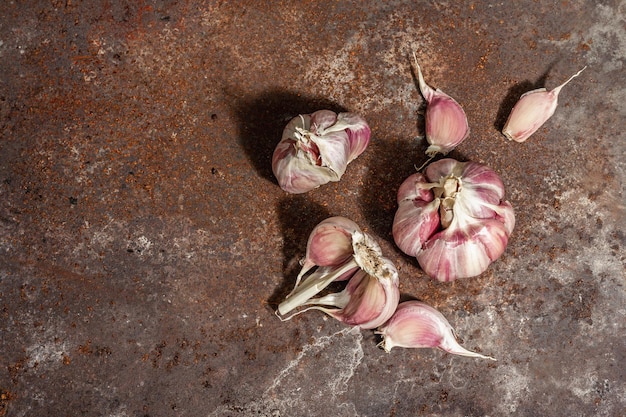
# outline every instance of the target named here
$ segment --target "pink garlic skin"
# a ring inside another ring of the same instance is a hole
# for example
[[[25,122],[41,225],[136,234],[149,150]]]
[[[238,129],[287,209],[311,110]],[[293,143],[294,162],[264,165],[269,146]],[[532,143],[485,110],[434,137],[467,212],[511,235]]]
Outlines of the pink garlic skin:
[[[411,254],[415,254],[419,252],[424,244],[428,239],[440,226],[439,211],[439,200],[434,200],[433,192],[428,189],[420,189],[420,185],[427,185],[428,181],[424,175],[420,173],[416,173],[407,178],[400,187],[397,200],[399,206],[394,218],[392,231],[396,244],[404,253]]]
[[[331,181],[339,181],[346,169],[347,165],[362,153],[368,146],[371,132],[369,126],[363,118],[353,113],[341,113],[337,114],[329,110],[321,110],[308,115],[300,115],[292,119],[284,129],[282,137],[273,154],[272,163],[272,170],[281,188],[286,191],[294,194],[307,192]]]
[[[583,71],[585,67],[572,76],[566,81],[551,91],[547,91],[546,88],[542,88],[530,91],[523,94],[513,108],[506,122],[502,132],[509,140],[513,140],[517,142],[524,142],[534,133],[555,113],[558,102],[558,96],[562,88]]]
[[[420,90],[427,103],[425,123],[426,127],[426,138],[430,146],[426,149],[426,154],[431,157],[435,156],[438,153],[445,155],[451,151],[469,136],[469,127],[467,118],[464,111],[457,101],[439,89],[434,89],[425,83],[421,69],[414,54],[416,68],[418,71],[418,81]]]
[[[487,220],[485,221],[477,221],[461,227],[451,226],[432,236],[424,245],[422,249],[416,256],[419,264],[427,275],[441,282],[448,282],[457,279],[478,276],[487,269],[489,265],[503,254],[508,242],[508,237],[504,224],[496,220]]]
[[[421,267],[428,276],[443,282],[480,275],[493,262],[503,254],[515,225],[515,216],[511,204],[504,200],[504,186],[501,179],[493,170],[482,164],[471,162],[462,163],[449,157],[428,165],[424,174],[417,173],[408,177],[400,187],[398,193],[398,209],[394,218],[392,231],[395,243],[404,253],[416,257]]]
[[[396,311],[389,321],[383,325],[377,333],[382,335],[383,339],[380,345],[389,353],[393,347],[412,348],[437,348],[452,354],[470,357],[495,360],[494,358],[470,351],[462,347],[456,340],[454,336],[454,330],[448,321],[439,311],[425,303],[413,300],[400,303]]]
[[[344,323],[364,329],[374,329],[387,322],[394,313],[398,304],[400,295],[399,290],[399,281],[393,279],[386,281],[381,281],[362,270],[358,270],[349,281],[345,291],[351,295],[349,302],[342,309],[335,311],[326,311],[326,312]]]
[[[302,269],[301,276],[315,266],[337,266],[345,262],[353,255],[352,240],[352,233],[360,230],[359,226],[353,221],[341,216],[336,216],[324,220],[315,227],[309,236],[307,244],[305,259],[302,264]]]

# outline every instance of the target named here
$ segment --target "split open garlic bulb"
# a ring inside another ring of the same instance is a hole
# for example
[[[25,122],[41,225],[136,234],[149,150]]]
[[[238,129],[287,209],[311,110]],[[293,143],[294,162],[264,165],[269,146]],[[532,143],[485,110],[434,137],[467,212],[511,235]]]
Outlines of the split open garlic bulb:
[[[302,270],[298,276],[294,289],[278,307],[278,312],[282,317],[298,307],[309,306],[296,314],[312,309],[320,310],[347,324],[364,329],[373,329],[385,323],[395,311],[399,301],[399,282],[398,273],[392,262],[383,257],[379,246],[372,237],[362,231],[352,220],[339,216],[326,219],[316,226],[309,237],[306,254]],[[329,285],[337,281],[347,281],[345,288],[341,291],[314,298]]]
[[[304,193],[332,181],[339,181],[346,169],[347,165],[362,153],[368,146],[371,132],[367,122],[360,116],[353,113],[338,113],[328,110],[321,110],[310,114],[299,115],[291,120],[284,129],[282,137],[273,154],[272,163],[272,170],[281,188],[290,193]]]

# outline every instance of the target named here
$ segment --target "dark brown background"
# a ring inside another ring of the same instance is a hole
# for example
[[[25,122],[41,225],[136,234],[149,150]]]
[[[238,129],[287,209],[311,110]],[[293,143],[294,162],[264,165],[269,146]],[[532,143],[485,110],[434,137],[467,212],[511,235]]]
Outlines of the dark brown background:
[[[448,2],[406,1],[97,1],[3,1],[0,6],[0,416],[509,416],[615,416],[626,413],[624,250],[625,7],[620,1],[452,1]],[[467,112],[472,134],[451,156],[485,163],[501,174],[518,221],[505,254],[480,277],[447,284],[435,283],[394,246],[390,233],[398,185],[424,161],[423,102],[413,79],[407,54],[416,51],[428,82],[456,98]],[[355,332],[315,311],[282,323],[274,314],[275,305],[292,287],[311,227],[329,215],[349,216],[375,237],[400,271],[402,295],[418,297],[440,309],[455,327],[464,346],[498,358],[496,362],[457,357],[431,349],[382,352],[372,331]],[[342,181],[296,197],[280,190],[271,174],[270,155],[290,117],[323,108],[360,112],[371,124],[373,135],[370,148],[349,167]],[[587,70],[563,89],[556,114],[526,143],[510,143],[498,132],[519,94],[537,87],[553,88],[587,64]]]

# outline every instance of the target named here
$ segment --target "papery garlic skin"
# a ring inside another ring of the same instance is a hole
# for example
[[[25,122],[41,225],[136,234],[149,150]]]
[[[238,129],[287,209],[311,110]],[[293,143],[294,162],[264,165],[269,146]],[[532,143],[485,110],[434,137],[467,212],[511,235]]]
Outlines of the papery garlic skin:
[[[425,243],[422,249],[416,256],[418,262],[426,274],[442,282],[447,282],[462,278],[476,277],[486,270],[490,264],[502,255],[508,243],[508,235],[503,223],[495,220],[487,220],[485,221],[473,221],[462,226],[454,224],[435,235]]]
[[[434,89],[425,82],[415,54],[413,54],[418,74],[418,80],[420,91],[427,103],[425,122],[426,132],[426,138],[430,146],[426,150],[427,156],[434,157],[437,153],[445,155],[451,151],[469,136],[469,125],[466,115],[464,111],[457,101],[439,89]]]
[[[394,218],[392,231],[395,243],[404,253],[416,257],[424,272],[431,277],[443,282],[480,275],[489,265],[503,254],[515,225],[514,211],[510,203],[504,200],[504,186],[500,177],[485,165],[473,162],[459,162],[449,157],[430,164],[423,174],[417,173],[408,177],[399,188],[397,200],[399,205]]]
[[[452,354],[470,357],[495,360],[494,358],[470,351],[462,347],[457,341],[454,335],[454,330],[448,321],[439,311],[427,304],[416,300],[401,302],[391,319],[382,326],[377,333],[382,335],[383,340],[380,344],[386,352],[390,352],[393,347],[412,348],[437,348]]]
[[[545,88],[536,89],[523,94],[513,108],[506,122],[502,132],[509,140],[513,140],[517,142],[524,142],[534,133],[555,113],[558,102],[558,96],[562,88],[581,73],[587,67],[584,67],[562,84],[550,91]]]
[[[272,170],[281,188],[288,192],[297,194],[306,192],[332,181],[339,181],[346,169],[347,165],[362,153],[369,144],[371,131],[366,121],[360,116],[353,113],[341,113],[337,114],[329,110],[321,110],[310,114],[299,115],[291,120],[284,129],[282,137],[273,154],[272,161]]]
[[[309,309],[318,309],[347,324],[364,329],[376,328],[389,319],[394,312],[399,302],[399,280],[396,268],[388,259],[383,257],[380,248],[373,238],[364,232],[351,220],[341,217],[332,217],[325,220],[315,227],[309,238],[306,258],[303,265],[303,271],[299,275],[294,289],[278,307],[278,314],[283,316],[299,306],[312,306],[295,313],[298,314]],[[313,298],[331,283],[339,280],[348,280],[345,289],[337,293],[328,294],[319,298]],[[345,245],[346,236],[349,236],[350,248]],[[316,270],[309,275],[303,276],[310,270],[317,266]]]

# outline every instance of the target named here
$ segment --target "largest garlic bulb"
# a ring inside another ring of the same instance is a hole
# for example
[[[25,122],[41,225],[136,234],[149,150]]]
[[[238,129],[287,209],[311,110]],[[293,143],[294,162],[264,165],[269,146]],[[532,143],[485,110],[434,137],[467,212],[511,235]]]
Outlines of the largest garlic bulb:
[[[430,276],[440,281],[447,281],[479,275],[504,252],[515,223],[513,208],[504,198],[504,186],[499,176],[485,165],[473,162],[461,162],[448,158],[429,164],[424,174],[418,173],[409,176],[400,187],[397,200],[399,206],[394,219],[393,234],[395,242],[403,252],[416,257],[423,270]]]
[[[282,137],[273,154],[272,163],[272,169],[282,190],[292,193],[304,193],[332,181],[339,181],[346,169],[347,165],[364,151],[369,144],[370,136],[370,128],[363,118],[353,113],[341,113],[337,114],[329,110],[322,110],[309,114],[299,115],[291,120],[284,129]]]
[[[385,323],[395,311],[399,301],[399,280],[396,268],[389,260],[383,257],[379,246],[372,237],[365,233],[352,220],[338,216],[326,219],[316,226],[309,237],[306,255],[302,269],[296,281],[294,289],[278,307],[278,313],[282,316],[301,306],[311,306],[307,309],[318,309],[347,324],[364,329],[373,329]],[[347,281],[347,285],[342,291],[328,294],[318,298],[313,298],[334,281]],[[314,267],[318,267],[311,274],[307,275]]]

